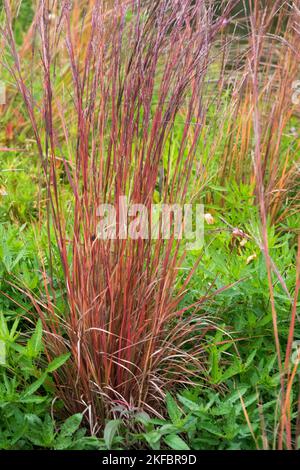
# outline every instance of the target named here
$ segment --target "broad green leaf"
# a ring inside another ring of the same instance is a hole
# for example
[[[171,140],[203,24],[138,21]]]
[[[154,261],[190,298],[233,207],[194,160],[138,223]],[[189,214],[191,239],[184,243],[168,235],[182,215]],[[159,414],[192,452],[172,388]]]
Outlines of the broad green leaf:
[[[171,434],[163,438],[165,442],[171,449],[176,450],[190,450],[189,446],[188,446],[184,440],[177,435],[175,434]]]
[[[27,350],[30,356],[33,357],[37,357],[40,352],[42,348],[42,323],[40,319],[39,319],[36,326],[35,330],[33,334],[27,343]]]
[[[222,438],[224,436],[221,429],[216,425],[211,423],[205,422],[207,423],[201,423],[200,426],[203,430],[205,430],[214,435]]]
[[[173,398],[169,392],[166,397],[167,410],[170,418],[174,424],[178,423],[180,420],[182,416],[182,412]]]
[[[223,382],[236,375],[242,372],[243,371],[243,367],[242,363],[238,362],[236,362],[236,363],[229,367],[223,374],[219,381],[219,384],[222,380]]]
[[[257,350],[253,350],[255,351],[252,351],[247,359],[247,360],[244,366],[246,370],[247,369],[248,369],[252,363],[254,359],[255,355],[256,357]]]
[[[177,426],[173,424],[166,424],[159,428],[159,431],[162,436],[163,435],[177,433],[178,431],[178,424]]]
[[[21,398],[23,399],[24,398],[34,394],[41,386],[44,382],[47,376],[47,374],[46,372],[42,374],[41,377],[34,382],[28,387],[26,389]]]
[[[44,419],[42,431],[44,443],[47,447],[50,447],[55,437],[55,434],[54,423],[50,415],[48,414],[47,414]]]
[[[121,423],[121,420],[110,420],[106,425],[104,431],[104,439],[107,449],[110,450],[112,446],[114,438],[116,434]]]
[[[72,439],[70,436],[62,437],[59,436],[54,445],[54,449],[57,450],[65,450],[70,449],[70,448],[72,445]]]
[[[60,436],[60,437],[64,437],[71,436],[76,432],[80,425],[82,421],[82,414],[78,413],[79,414],[75,414],[67,419],[63,424],[61,427]]]
[[[232,403],[236,401],[245,394],[249,387],[247,386],[241,386],[236,390],[235,390],[228,396],[227,397],[227,402],[228,400],[231,404]]]
[[[151,419],[148,413],[141,411],[142,412],[138,412],[135,416],[135,419],[143,424],[145,424],[149,423],[150,419]]]
[[[143,435],[145,439],[153,450],[158,450],[160,449],[160,445],[161,433],[158,431],[151,431],[151,432],[143,434]]]
[[[198,404],[180,395],[178,395],[178,397],[179,401],[191,411],[192,411],[196,412],[200,410],[200,408]]]
[[[45,402],[47,400],[47,396],[38,396],[34,395],[32,396],[28,396],[24,397],[24,395],[21,399],[22,403],[28,403],[26,404],[32,403],[36,404]]]
[[[70,357],[70,353],[66,353],[66,354],[60,356],[54,359],[48,366],[46,370],[48,372],[52,372],[56,370],[64,364]]]

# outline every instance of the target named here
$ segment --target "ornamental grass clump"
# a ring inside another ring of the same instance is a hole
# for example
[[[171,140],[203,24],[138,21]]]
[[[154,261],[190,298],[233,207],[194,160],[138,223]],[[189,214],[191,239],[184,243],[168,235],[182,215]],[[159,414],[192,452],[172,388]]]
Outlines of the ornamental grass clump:
[[[82,24],[81,35],[72,29],[74,9],[67,0],[59,4],[40,0],[32,28],[35,32],[32,60],[39,65],[35,77],[27,75],[15,43],[9,2],[5,1],[6,24],[2,32],[7,46],[7,66],[24,101],[37,145],[47,199],[49,235],[55,233],[56,247],[49,246],[50,268],[43,268],[44,294],[39,300],[29,293],[43,324],[47,360],[69,352],[72,358],[54,375],[56,390],[69,413],[85,411],[93,433],[103,426],[106,418],[122,411],[143,410],[157,414],[161,412],[166,391],[205,375],[205,334],[212,326],[205,316],[196,314],[203,299],[188,308],[181,305],[192,271],[175,291],[176,284],[184,256],[184,247],[172,229],[169,239],[154,238],[151,230],[148,238],[139,237],[135,240],[120,236],[120,225],[116,237],[105,239],[98,237],[99,209],[100,204],[111,204],[119,217],[118,200],[126,196],[128,204],[137,203],[149,209],[154,200],[167,205],[190,201],[190,187],[197,193],[201,179],[202,166],[197,163],[197,143],[205,122],[208,102],[205,96],[205,81],[214,43],[220,30],[225,26],[235,2],[224,2],[222,17],[215,15],[213,2],[198,0],[121,1],[107,2],[97,1],[76,17]],[[54,291],[57,250],[62,267],[63,279],[60,295]]]

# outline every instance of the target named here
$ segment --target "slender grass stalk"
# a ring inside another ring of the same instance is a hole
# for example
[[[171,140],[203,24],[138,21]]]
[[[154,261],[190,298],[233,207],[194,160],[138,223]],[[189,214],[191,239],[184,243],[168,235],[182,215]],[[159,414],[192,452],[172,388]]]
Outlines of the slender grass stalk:
[[[289,450],[293,449],[292,432],[291,401],[292,388],[298,368],[298,361],[290,372],[289,368],[292,352],[292,344],[294,336],[297,303],[299,294],[299,238],[298,241],[298,248],[295,291],[290,322],[290,326],[284,363],[283,364],[282,346],[279,339],[278,322],[274,292],[273,279],[274,273],[280,281],[280,277],[274,268],[269,251],[267,228],[267,215],[264,180],[264,164],[262,148],[263,148],[262,129],[262,116],[259,104],[259,65],[261,61],[262,46],[265,30],[280,3],[276,1],[268,16],[268,10],[266,9],[260,14],[256,3],[252,9],[251,21],[252,33],[252,47],[251,49],[252,59],[250,67],[252,78],[253,114],[253,123],[255,142],[254,165],[256,181],[257,195],[260,210],[262,238],[262,249],[265,257],[270,295],[270,301],[272,314],[274,335],[278,366],[280,377],[281,394],[280,399],[280,420],[277,445],[279,450],[282,450],[284,446]]]

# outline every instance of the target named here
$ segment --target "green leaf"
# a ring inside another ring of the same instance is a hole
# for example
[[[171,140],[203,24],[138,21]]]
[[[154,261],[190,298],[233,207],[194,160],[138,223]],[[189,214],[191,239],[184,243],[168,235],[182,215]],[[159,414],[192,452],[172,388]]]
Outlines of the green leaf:
[[[79,414],[75,414],[67,419],[63,424],[61,427],[60,433],[60,437],[66,437],[71,436],[76,432],[80,425],[82,421],[82,413],[77,413]]]
[[[45,446],[49,447],[51,446],[54,439],[55,435],[54,423],[50,415],[47,414],[44,419],[42,431],[44,444]]]
[[[21,398],[21,399],[29,396],[34,394],[41,386],[44,382],[47,376],[47,374],[46,372],[42,374],[41,377],[34,382],[26,389]]]
[[[234,390],[228,397],[227,395],[227,400],[231,403],[235,402],[236,401],[245,394],[249,387],[247,386],[241,386],[236,390]]]
[[[247,369],[248,369],[252,363],[254,359],[255,355],[256,357],[257,350],[256,350],[252,351],[252,352],[247,359],[247,360],[244,366],[246,370]]]
[[[33,357],[37,357],[40,352],[42,349],[42,323],[40,319],[39,319],[36,326],[35,330],[33,334],[27,343],[27,350],[30,356]]]
[[[110,450],[112,446],[114,438],[116,434],[121,423],[121,420],[110,420],[106,425],[104,431],[104,439],[107,449]]]
[[[9,335],[11,340],[13,341],[18,334],[19,333],[16,333],[19,323],[19,318],[16,318],[11,328],[10,333]]]
[[[135,418],[136,422],[141,423],[144,427],[147,432],[150,432],[154,427],[151,421],[151,419],[149,415],[145,412],[138,412],[135,416]]]
[[[201,427],[202,429],[207,431],[212,434],[221,438],[225,437],[224,436],[220,427],[214,424],[206,422],[207,423],[201,423]]]
[[[159,428],[159,431],[162,436],[163,435],[171,434],[179,432],[178,431],[178,425],[172,424],[166,424]]]
[[[45,402],[47,399],[47,397],[45,396],[38,396],[32,395],[34,396],[30,396],[24,397],[24,395],[21,399],[22,403],[30,404],[32,403],[37,404]]]
[[[60,437],[59,435],[59,437],[56,441],[54,447],[55,450],[63,450],[70,449],[70,448],[72,445],[72,439],[70,436],[64,437]]]
[[[66,353],[66,354],[60,356],[54,359],[48,366],[46,370],[48,372],[52,372],[56,370],[60,367],[69,359],[71,354],[70,353]]]
[[[160,449],[160,445],[161,433],[157,431],[151,431],[151,432],[143,434],[143,435],[145,439],[153,450],[158,450]]]
[[[182,412],[173,398],[170,393],[167,393],[166,399],[167,409],[169,416],[171,420],[174,424],[178,423],[181,419],[182,415]]]
[[[200,410],[200,408],[198,404],[180,395],[178,395],[178,397],[179,401],[191,411],[192,411],[196,412]]]
[[[188,446],[184,440],[177,435],[175,434],[171,434],[163,438],[165,442],[171,449],[176,450],[190,450],[189,446]]]
[[[236,375],[242,372],[243,370],[243,366],[241,362],[239,361],[237,361],[225,371],[219,381],[219,384],[222,380],[223,382]]]

